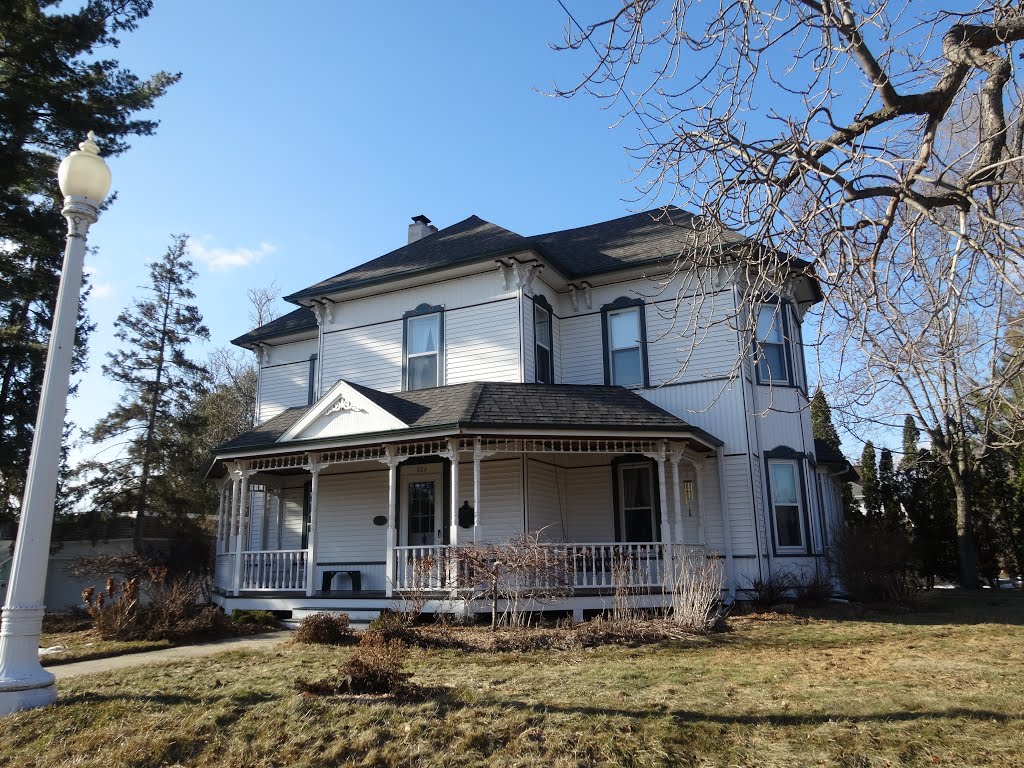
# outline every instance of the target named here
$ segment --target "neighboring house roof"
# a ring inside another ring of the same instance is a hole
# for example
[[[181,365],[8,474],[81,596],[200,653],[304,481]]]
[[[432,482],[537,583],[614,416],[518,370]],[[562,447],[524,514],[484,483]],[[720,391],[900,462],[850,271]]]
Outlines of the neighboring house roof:
[[[816,460],[818,464],[837,468],[843,472],[839,475],[839,479],[848,482],[858,482],[860,478],[855,468],[846,458],[841,451],[825,443],[816,437],[814,443]]]
[[[232,344],[244,346],[256,343],[265,339],[274,338],[299,333],[304,331],[316,329],[318,324],[312,309],[308,307],[301,307],[232,340]]]
[[[414,432],[429,428],[497,428],[570,429],[620,432],[671,431],[688,432],[713,445],[722,445],[721,441],[703,430],[691,425],[623,387],[590,385],[549,385],[500,382],[475,382],[390,394],[346,381],[349,386],[404,423]],[[254,430],[218,447],[218,453],[273,445],[309,408],[290,408]]]

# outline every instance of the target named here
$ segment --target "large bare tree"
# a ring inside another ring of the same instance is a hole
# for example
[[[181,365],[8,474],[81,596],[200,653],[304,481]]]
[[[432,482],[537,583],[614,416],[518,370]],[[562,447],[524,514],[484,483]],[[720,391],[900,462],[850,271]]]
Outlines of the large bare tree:
[[[694,210],[698,229],[724,226],[741,232],[759,245],[730,251],[744,269],[746,300],[785,292],[795,256],[806,260],[824,288],[820,322],[826,351],[818,374],[837,383],[829,400],[839,415],[898,426],[908,412],[924,426],[956,489],[961,583],[977,584],[971,492],[973,466],[987,450],[1012,441],[1021,406],[1006,395],[1022,374],[1023,357],[1005,342],[1008,334],[1020,334],[1020,308],[1024,293],[1024,220],[1021,203],[1021,95],[1017,63],[1024,34],[1024,13],[1019,2],[886,2],[882,0],[637,0],[617,4],[606,18],[577,19],[571,7],[562,49],[584,54],[587,65],[578,82],[555,89],[559,96],[594,95],[637,125],[639,140],[631,150],[642,193]]]

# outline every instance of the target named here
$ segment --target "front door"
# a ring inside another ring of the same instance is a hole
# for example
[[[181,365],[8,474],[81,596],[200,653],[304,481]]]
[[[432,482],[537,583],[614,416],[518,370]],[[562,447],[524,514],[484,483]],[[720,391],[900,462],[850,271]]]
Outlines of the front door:
[[[401,496],[404,544],[410,546],[428,546],[444,543],[443,518],[442,464],[421,464],[402,467]]]

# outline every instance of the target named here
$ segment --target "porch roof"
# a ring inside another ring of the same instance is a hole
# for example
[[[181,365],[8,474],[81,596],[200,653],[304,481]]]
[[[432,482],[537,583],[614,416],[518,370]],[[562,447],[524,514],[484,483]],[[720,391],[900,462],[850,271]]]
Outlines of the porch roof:
[[[624,387],[591,385],[552,385],[503,382],[475,382],[397,393],[386,393],[350,382],[345,383],[405,424],[408,428],[384,433],[368,433],[344,436],[348,444],[361,438],[384,440],[407,439],[424,430],[502,429],[577,430],[593,433],[607,432],[661,432],[686,433],[710,445],[721,446],[722,441],[703,430],[682,420]],[[218,447],[216,453],[271,447],[315,405],[289,409],[254,429]]]

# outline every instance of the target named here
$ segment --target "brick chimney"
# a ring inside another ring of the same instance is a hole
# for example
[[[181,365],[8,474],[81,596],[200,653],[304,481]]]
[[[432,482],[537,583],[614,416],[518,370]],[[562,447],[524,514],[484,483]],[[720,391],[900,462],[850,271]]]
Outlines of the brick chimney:
[[[409,225],[408,236],[408,243],[412,243],[438,231],[437,227],[432,225],[429,218],[421,214],[412,218],[413,223]]]

